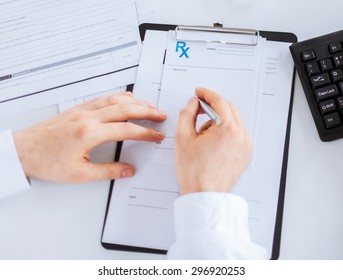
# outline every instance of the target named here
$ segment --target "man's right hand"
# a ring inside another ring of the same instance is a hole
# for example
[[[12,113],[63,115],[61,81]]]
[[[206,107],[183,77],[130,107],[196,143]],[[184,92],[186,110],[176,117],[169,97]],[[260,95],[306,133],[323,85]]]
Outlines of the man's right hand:
[[[252,144],[243,124],[238,112],[234,105],[228,102],[221,96],[210,90],[199,87],[196,91],[196,97],[192,97],[187,105],[180,113],[178,124],[175,137],[176,163],[176,171],[182,194],[207,191],[214,192],[226,192],[231,190],[238,180],[246,168],[250,161],[252,154]],[[207,102],[219,116],[222,122],[218,125],[210,120],[201,127],[200,131],[196,131],[196,120],[199,113],[199,105],[198,98]]]

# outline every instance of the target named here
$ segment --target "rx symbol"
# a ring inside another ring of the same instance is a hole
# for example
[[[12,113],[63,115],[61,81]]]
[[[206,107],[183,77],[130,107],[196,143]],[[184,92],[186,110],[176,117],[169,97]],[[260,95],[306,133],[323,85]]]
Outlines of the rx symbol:
[[[187,58],[189,58],[189,55],[186,53],[189,51],[190,47],[186,47],[186,42],[177,42],[176,45],[176,50],[177,54],[181,49],[181,53],[179,57],[180,58],[182,58],[184,56]]]

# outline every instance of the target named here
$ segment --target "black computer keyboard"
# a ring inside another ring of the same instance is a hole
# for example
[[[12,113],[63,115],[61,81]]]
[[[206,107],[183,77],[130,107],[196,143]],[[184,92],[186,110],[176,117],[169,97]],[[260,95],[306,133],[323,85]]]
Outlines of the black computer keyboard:
[[[332,33],[304,41],[296,43],[290,46],[291,53],[305,93],[307,100],[321,140],[324,141],[332,141],[343,137],[343,44],[343,30]]]

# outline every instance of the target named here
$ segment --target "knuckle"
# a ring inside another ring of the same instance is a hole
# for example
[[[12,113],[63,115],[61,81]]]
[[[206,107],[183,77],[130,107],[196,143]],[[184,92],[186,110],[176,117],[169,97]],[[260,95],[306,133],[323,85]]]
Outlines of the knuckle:
[[[224,123],[223,126],[223,131],[225,131],[225,132],[228,136],[233,138],[237,137],[240,131],[239,127],[234,123],[230,122],[231,123]]]
[[[155,138],[157,135],[157,133],[154,129],[150,128],[146,128],[145,131],[146,136],[149,138]]]
[[[75,134],[76,138],[81,139],[87,137],[88,137],[88,135],[92,134],[93,128],[91,124],[92,123],[87,122],[83,122],[78,124],[75,130]]]
[[[114,105],[118,103],[118,96],[116,95],[112,95],[108,97],[108,101],[107,99],[109,105]]]
[[[109,169],[108,167],[105,174],[106,178],[104,178],[110,180],[112,179],[116,179],[120,177],[120,170],[118,170],[118,168],[109,167]]]
[[[226,101],[226,100],[224,101],[228,103],[227,104],[232,108],[230,109],[236,110],[237,108],[235,104],[230,101]]]

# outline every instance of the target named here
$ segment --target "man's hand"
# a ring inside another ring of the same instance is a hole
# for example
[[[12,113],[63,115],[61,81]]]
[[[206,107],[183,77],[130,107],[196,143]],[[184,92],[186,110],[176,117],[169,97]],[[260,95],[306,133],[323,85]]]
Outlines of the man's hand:
[[[60,114],[31,128],[13,134],[19,157],[26,175],[46,180],[64,183],[78,183],[90,181],[131,177],[135,171],[134,167],[127,163],[90,163],[90,152],[96,146],[106,142],[127,140],[162,141],[164,137],[163,133],[124,121],[131,120],[141,120],[145,119],[160,122],[166,120],[166,114],[159,111],[153,106],[134,98],[131,93],[127,92],[106,97],[95,99]]]
[[[185,108],[181,110],[175,137],[176,161],[176,171],[182,194],[205,191],[220,192],[230,191],[238,180],[246,168],[251,158],[252,152],[252,145],[238,113],[235,107],[219,95],[207,89],[199,88],[196,91],[196,96],[191,99]],[[207,122],[201,127],[200,131],[196,131],[196,122],[199,111],[199,105],[198,98],[206,101],[214,110],[222,120],[221,124],[217,125],[211,121]]]

